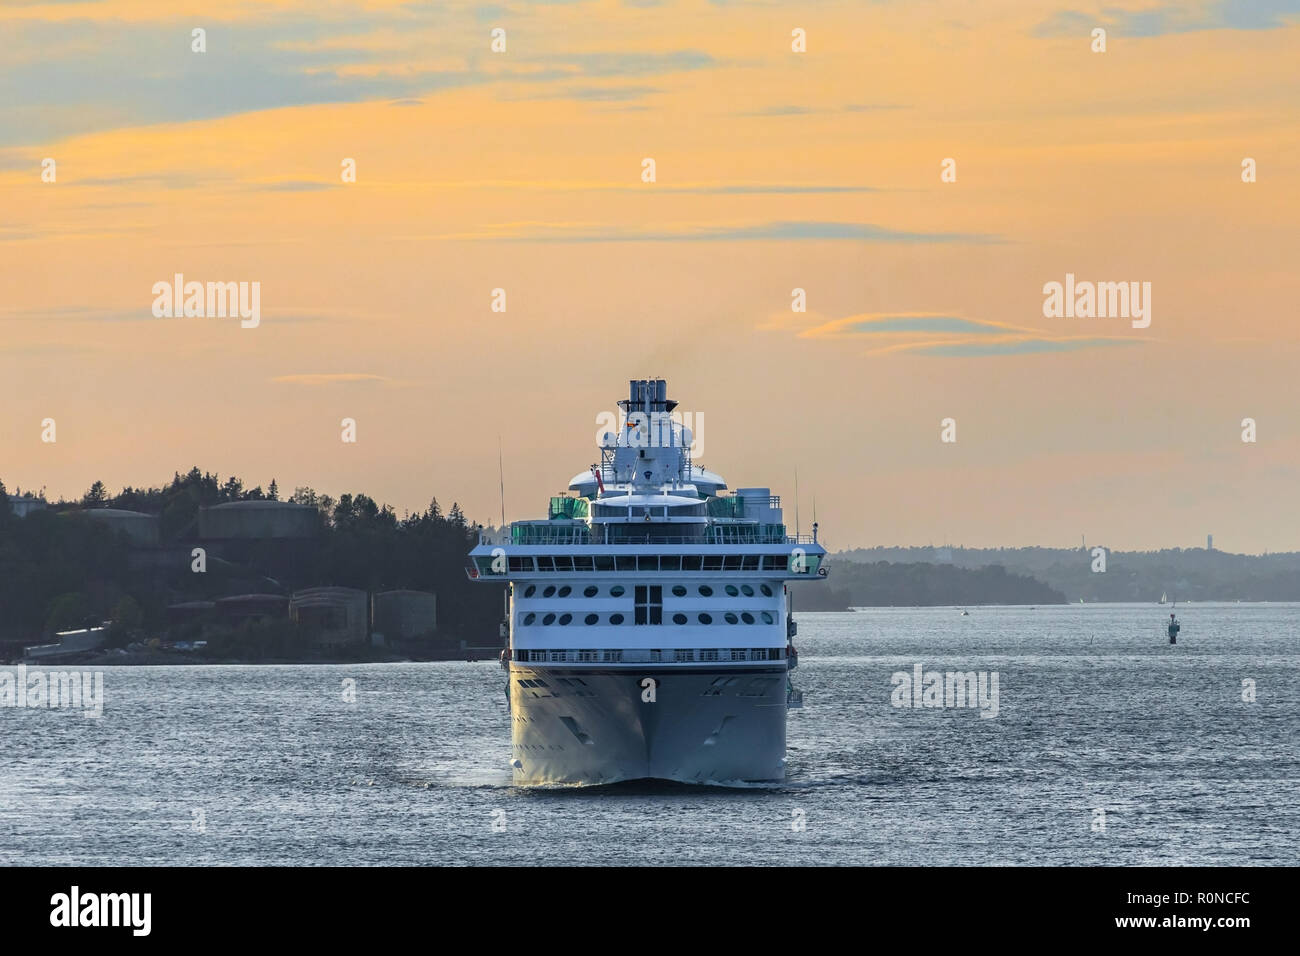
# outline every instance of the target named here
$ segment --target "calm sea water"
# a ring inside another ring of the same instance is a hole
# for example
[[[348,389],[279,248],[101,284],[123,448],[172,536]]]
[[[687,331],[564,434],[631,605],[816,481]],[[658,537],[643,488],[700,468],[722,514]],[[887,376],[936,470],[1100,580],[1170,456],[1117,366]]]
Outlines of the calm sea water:
[[[1204,605],[1179,607],[1183,630],[1176,648],[1167,645],[1159,606],[1101,605],[1044,608],[898,609],[799,616],[801,664],[793,676],[805,692],[805,709],[790,713],[789,780],[779,787],[741,790],[638,784],[592,789],[533,791],[511,788],[503,674],[494,662],[343,666],[104,667],[105,712],[98,721],[64,711],[0,708],[0,862],[31,864],[897,864],[1297,864],[1300,852],[1300,605]],[[972,710],[895,708],[890,675],[917,665],[999,673],[999,714],[988,720]],[[1255,681],[1257,701],[1243,702],[1243,680]],[[342,700],[345,679],[356,681],[356,703]]]

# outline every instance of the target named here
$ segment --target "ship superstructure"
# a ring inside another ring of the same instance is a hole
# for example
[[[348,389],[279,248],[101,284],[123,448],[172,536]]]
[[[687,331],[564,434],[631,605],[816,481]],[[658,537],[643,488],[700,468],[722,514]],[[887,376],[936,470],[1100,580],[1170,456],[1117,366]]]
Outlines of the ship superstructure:
[[[779,499],[766,488],[742,488],[728,495],[724,479],[692,461],[692,432],[676,419],[663,379],[632,380],[615,429],[600,436],[600,460],[570,480],[569,495],[553,497],[546,519],[512,522],[506,542],[483,538],[471,554],[470,578],[508,583],[508,645],[502,655],[508,678],[515,783],[522,785],[601,784],[644,777],[723,785],[784,780],[787,709],[803,703],[788,674],[797,662],[787,582],[825,577],[816,527],[808,537],[787,534]]]

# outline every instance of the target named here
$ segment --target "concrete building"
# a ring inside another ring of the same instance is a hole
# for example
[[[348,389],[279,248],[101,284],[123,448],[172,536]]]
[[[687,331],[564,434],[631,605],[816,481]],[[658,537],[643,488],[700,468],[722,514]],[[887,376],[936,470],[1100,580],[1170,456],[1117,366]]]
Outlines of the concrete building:
[[[24,654],[25,659],[30,661],[55,660],[93,651],[101,647],[110,635],[110,626],[106,623],[98,627],[56,632],[56,643],[45,645],[34,645],[26,648]]]
[[[314,537],[320,526],[319,514],[314,507],[282,501],[248,500],[200,508],[198,516],[199,538],[204,539],[282,539]]]
[[[215,616],[215,602],[199,600],[169,605],[166,609],[166,619],[169,630],[177,629],[194,624],[207,625]]]
[[[215,615],[221,623],[235,626],[247,622],[259,624],[288,619],[289,598],[275,594],[243,594],[218,599],[215,603]]]
[[[155,547],[159,544],[160,536],[158,516],[133,511],[105,508],[93,508],[64,513],[79,519],[94,520],[126,534],[133,545],[140,547]]]
[[[314,587],[294,592],[289,604],[290,619],[306,631],[309,639],[326,646],[365,643],[368,636],[368,594],[364,591],[341,587]]]
[[[373,601],[372,620],[373,630],[383,634],[386,640],[407,639],[425,636],[436,631],[437,596],[433,593],[411,590],[394,590],[376,594]]]
[[[47,503],[44,498],[35,496],[28,492],[20,496],[9,496],[9,505],[12,513],[21,518],[33,512],[47,509]]]

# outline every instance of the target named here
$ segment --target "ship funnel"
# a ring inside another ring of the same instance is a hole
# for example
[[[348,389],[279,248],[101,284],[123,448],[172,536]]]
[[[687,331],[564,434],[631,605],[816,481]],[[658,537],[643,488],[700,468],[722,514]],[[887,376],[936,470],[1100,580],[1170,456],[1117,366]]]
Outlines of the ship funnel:
[[[640,412],[647,413],[672,411],[676,406],[676,402],[667,398],[666,379],[629,380],[629,399],[619,403],[624,409],[625,413]]]

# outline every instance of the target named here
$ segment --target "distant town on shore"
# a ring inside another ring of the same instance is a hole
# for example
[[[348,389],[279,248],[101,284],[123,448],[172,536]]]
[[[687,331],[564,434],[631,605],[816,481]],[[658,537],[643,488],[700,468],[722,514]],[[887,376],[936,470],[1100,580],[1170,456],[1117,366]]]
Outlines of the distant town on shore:
[[[468,581],[466,556],[481,532],[502,533],[469,521],[456,503],[445,514],[434,497],[425,511],[401,516],[364,494],[324,495],[304,486],[283,497],[276,483],[246,489],[241,479],[202,472],[196,467],[162,486],[111,493],[96,481],[80,500],[48,502],[41,493],[0,491],[0,660],[119,663],[474,659],[496,655],[502,645],[503,587]],[[1081,602],[1300,601],[1300,553],[1241,555],[1219,551],[1208,547],[1144,552],[1105,551],[1104,571],[1099,572],[1095,548],[974,549],[949,547],[855,549],[832,555],[830,581],[792,587],[797,609],[834,611],[877,606],[1043,605]]]

